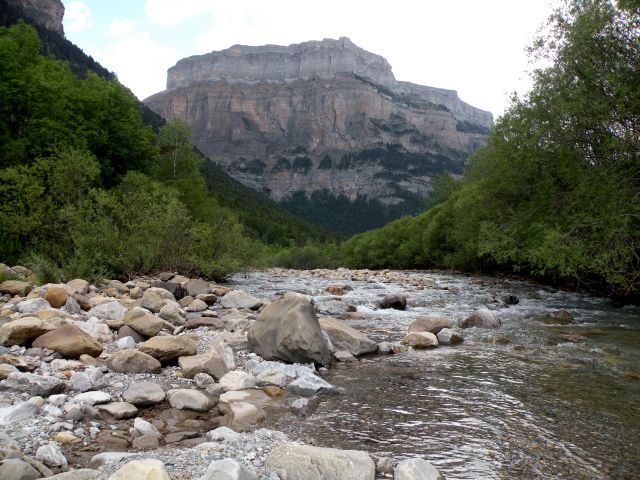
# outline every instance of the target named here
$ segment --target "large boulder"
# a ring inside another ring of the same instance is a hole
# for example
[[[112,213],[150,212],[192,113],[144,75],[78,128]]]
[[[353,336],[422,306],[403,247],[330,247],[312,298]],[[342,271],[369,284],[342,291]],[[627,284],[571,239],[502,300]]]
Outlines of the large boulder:
[[[278,473],[281,478],[313,480],[375,480],[375,466],[373,461],[367,453],[362,451],[333,449],[293,444],[286,444],[274,448],[267,457],[266,464],[267,469]]]
[[[375,352],[377,349],[377,343],[362,333],[345,324],[344,322],[330,317],[321,317],[319,320],[322,330],[327,333],[335,349],[339,351],[347,351],[355,356],[361,355],[366,353]]]
[[[125,349],[111,355],[106,362],[108,367],[115,372],[124,373],[159,373],[161,370],[161,363],[153,357],[147,354],[134,349]]]
[[[211,292],[210,288],[209,283],[203,280],[199,279],[191,279],[186,283],[185,288],[189,295],[195,298],[196,297],[201,294],[207,294]]]
[[[30,283],[22,281],[14,280],[6,280],[0,284],[0,293],[4,294],[8,294],[12,296],[17,295],[23,297],[27,295],[31,291],[32,287]]]
[[[69,289],[71,293],[76,293],[82,295],[87,295],[89,288],[89,284],[86,280],[82,279],[73,279],[66,283],[66,285]]]
[[[439,471],[429,462],[421,458],[413,458],[399,462],[394,472],[394,480],[445,480],[445,477],[441,475]]]
[[[447,317],[439,315],[428,315],[426,316],[420,317],[415,320],[409,325],[408,332],[428,332],[436,334],[444,328],[450,328],[453,326],[453,322]]]
[[[71,324],[67,324],[40,336],[33,343],[33,347],[42,348],[47,348],[55,351],[68,358],[77,358],[81,355],[86,354],[96,358],[102,353],[103,349],[102,345],[95,338],[76,326]]]
[[[5,323],[4,325],[0,326],[0,345],[8,346],[17,345],[26,345],[32,340],[54,329],[52,324],[36,317],[23,317],[23,318]]]
[[[224,295],[221,300],[221,303],[224,308],[248,308],[254,310],[258,309],[262,305],[262,301],[241,290],[232,290]]]
[[[189,356],[197,354],[197,343],[189,337],[183,336],[158,336],[150,339],[139,345],[139,350],[144,353],[148,354],[162,362],[184,356]]]
[[[267,359],[278,359],[293,363],[307,363],[312,362],[324,365],[330,363],[331,355],[313,306],[308,302],[300,299],[288,298],[274,301],[263,310],[248,332],[248,343],[249,349]]]
[[[156,336],[164,326],[164,320],[161,319],[141,309],[134,309],[127,312],[123,319],[124,324],[132,328],[141,334],[150,337]]]
[[[474,312],[464,320],[461,324],[461,328],[469,328],[473,327],[482,328],[498,328],[501,324],[501,319],[488,309],[486,308],[480,308]]]

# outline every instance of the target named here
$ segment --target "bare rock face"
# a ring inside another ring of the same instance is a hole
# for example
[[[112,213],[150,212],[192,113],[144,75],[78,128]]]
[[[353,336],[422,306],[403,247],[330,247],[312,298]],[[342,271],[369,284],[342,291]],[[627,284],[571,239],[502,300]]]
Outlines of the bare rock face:
[[[382,57],[361,49],[344,37],[337,40],[328,39],[287,46],[270,45],[257,47],[239,46],[181,60],[168,71],[167,89],[145,100],[150,108],[166,118],[184,119],[192,130],[195,145],[234,177],[248,186],[267,193],[276,201],[284,201],[297,192],[311,193],[325,190],[336,196],[342,194],[353,200],[359,195],[377,199],[387,204],[401,203],[406,192],[421,197],[429,193],[431,177],[443,170],[461,174],[466,157],[484,143],[493,115],[462,102],[455,91],[396,81],[388,62]]]
[[[62,24],[65,9],[63,3],[59,0],[6,0],[13,6],[20,7],[29,18],[46,28],[64,36],[63,23]]]

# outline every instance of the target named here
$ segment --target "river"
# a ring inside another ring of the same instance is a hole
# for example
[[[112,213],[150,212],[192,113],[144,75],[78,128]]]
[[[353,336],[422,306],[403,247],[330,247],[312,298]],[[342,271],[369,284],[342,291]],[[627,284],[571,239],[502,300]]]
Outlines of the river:
[[[487,306],[501,317],[503,324],[499,330],[465,329],[463,345],[384,356],[366,356],[356,365],[341,364],[331,368],[325,379],[345,391],[342,395],[324,397],[317,411],[302,420],[284,412],[271,418],[269,426],[318,445],[367,451],[374,457],[402,458],[423,456],[437,466],[447,479],[640,479],[640,308],[636,306],[615,307],[608,299],[568,292],[527,282],[440,272],[389,272],[377,274],[342,270],[302,272],[275,270],[234,276],[231,283],[257,296],[272,299],[280,291],[295,290],[310,294],[321,308],[335,303],[325,289],[329,285],[348,285],[354,289],[341,297],[342,302],[356,307],[363,319],[346,321],[377,341],[399,341],[414,318],[431,313],[444,314],[458,323],[478,307]],[[386,294],[406,294],[409,306],[406,311],[377,309],[378,300]],[[535,319],[561,309],[569,311],[578,323],[569,325],[548,325]],[[508,306],[499,301],[507,295],[515,295],[520,303]]]

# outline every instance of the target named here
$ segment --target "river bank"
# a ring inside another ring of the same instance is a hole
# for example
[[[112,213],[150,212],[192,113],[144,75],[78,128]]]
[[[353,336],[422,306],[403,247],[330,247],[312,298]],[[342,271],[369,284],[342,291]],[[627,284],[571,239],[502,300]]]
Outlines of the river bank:
[[[640,431],[634,399],[638,392],[638,313],[633,306],[615,310],[599,299],[513,281],[428,272],[354,271],[341,269],[308,271],[273,270],[237,276],[223,286],[171,274],[94,286],[79,281],[4,294],[0,302],[0,350],[2,455],[32,465],[42,476],[89,466],[92,470],[61,478],[109,478],[130,461],[146,457],[161,461],[170,478],[218,478],[206,471],[214,462],[229,459],[220,468],[272,480],[294,466],[278,464],[275,448],[303,449],[305,459],[314,454],[291,442],[365,452],[363,459],[344,460],[367,479],[375,460],[380,479],[411,458],[423,458],[435,465],[446,478],[532,478],[539,475],[573,478],[628,478],[638,467],[632,438]],[[327,332],[327,316],[368,336],[368,342],[359,338],[354,356],[335,353],[327,368],[266,361],[254,352],[247,334],[280,298],[294,296],[296,301],[311,302]],[[401,344],[413,320],[432,314],[446,316],[464,343],[423,350]],[[47,330],[53,331],[70,324],[96,340],[102,351],[64,355],[33,344]],[[501,319],[500,328],[459,328],[472,313],[485,308]],[[384,297],[404,297],[408,305],[402,310],[379,308]],[[561,321],[549,315],[565,309],[570,315]],[[595,388],[575,389],[586,380]],[[584,447],[589,443],[600,450],[594,454]],[[572,419],[572,407],[582,415]]]

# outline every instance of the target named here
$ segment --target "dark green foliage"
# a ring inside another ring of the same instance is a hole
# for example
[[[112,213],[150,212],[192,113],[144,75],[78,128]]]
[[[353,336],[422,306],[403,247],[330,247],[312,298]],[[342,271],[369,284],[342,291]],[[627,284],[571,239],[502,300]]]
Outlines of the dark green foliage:
[[[327,155],[324,155],[321,160],[318,166],[318,169],[330,170],[332,167],[332,160],[331,156]]]
[[[288,199],[280,203],[282,208],[296,215],[324,228],[338,236],[347,236],[384,225],[390,221],[406,214],[416,214],[424,208],[424,199],[411,193],[398,188],[395,195],[404,200],[396,205],[387,205],[375,199],[370,199],[360,196],[353,200],[343,195],[335,195],[326,190],[313,192],[309,197],[302,191],[296,192]]]
[[[456,124],[456,130],[465,133],[474,133],[478,134],[487,135],[490,133],[490,129],[479,124],[468,121],[458,121]]]
[[[305,174],[309,172],[313,165],[311,159],[305,156],[300,157],[296,157],[293,162],[292,167],[292,171],[299,173]]]
[[[349,240],[344,247],[345,260],[351,265],[383,267],[419,267],[432,266],[473,270],[503,270],[533,275],[547,280],[589,285],[618,294],[637,295],[640,290],[640,11],[627,2],[628,11],[617,10],[606,0],[570,0],[552,16],[547,35],[538,39],[531,53],[550,59],[553,65],[535,72],[533,89],[525,98],[516,98],[508,111],[495,125],[486,148],[480,150],[469,160],[463,185],[451,185],[442,177],[436,181],[436,193],[430,210],[415,218],[407,218]]]

